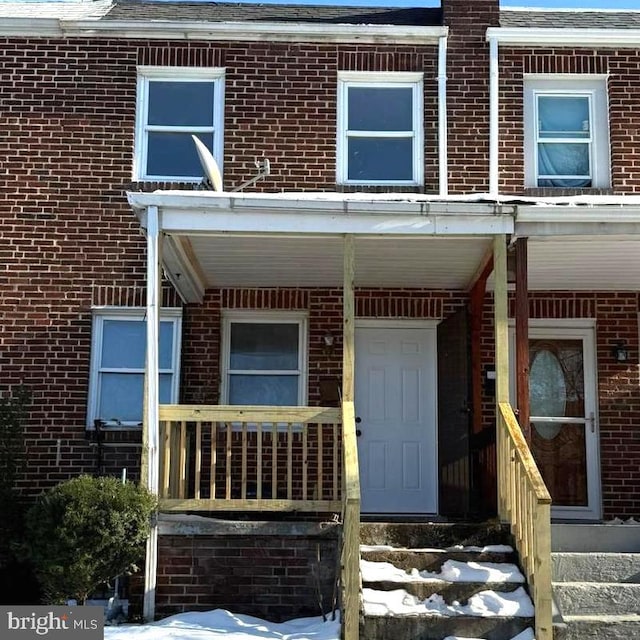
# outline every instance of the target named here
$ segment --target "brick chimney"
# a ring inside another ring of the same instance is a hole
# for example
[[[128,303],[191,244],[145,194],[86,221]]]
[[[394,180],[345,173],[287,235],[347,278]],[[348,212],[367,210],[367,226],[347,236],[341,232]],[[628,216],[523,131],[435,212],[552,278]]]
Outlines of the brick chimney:
[[[452,28],[462,28],[483,29],[489,26],[497,26],[499,23],[499,0],[442,0],[441,3],[443,15],[443,23]]]

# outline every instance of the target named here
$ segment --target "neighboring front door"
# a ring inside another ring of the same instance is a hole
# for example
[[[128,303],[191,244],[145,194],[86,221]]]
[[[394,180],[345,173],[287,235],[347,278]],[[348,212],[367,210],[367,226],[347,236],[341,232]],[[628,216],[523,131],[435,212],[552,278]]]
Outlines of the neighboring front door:
[[[558,518],[600,519],[600,486],[595,364],[593,328],[571,328],[567,326],[537,325],[533,320],[529,330],[531,445],[532,452],[552,497],[552,517]]]
[[[436,323],[362,321],[356,325],[356,358],[355,405],[359,431],[358,448],[361,475],[362,511],[370,513],[437,513],[437,505],[436,380]]]

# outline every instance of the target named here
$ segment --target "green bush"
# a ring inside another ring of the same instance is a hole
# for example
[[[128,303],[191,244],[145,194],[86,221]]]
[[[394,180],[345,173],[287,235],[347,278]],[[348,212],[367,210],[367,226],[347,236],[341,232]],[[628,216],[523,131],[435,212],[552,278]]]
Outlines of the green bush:
[[[83,603],[94,590],[116,577],[137,570],[136,563],[143,557],[145,544],[150,528],[150,518],[156,507],[155,497],[144,488],[134,483],[123,483],[116,478],[83,476],[61,484],[42,495],[26,514],[26,552],[32,563],[46,599],[52,603],[62,603],[70,597]]]
[[[0,490],[9,491],[14,489],[16,479],[24,461],[24,421],[27,415],[27,408],[31,399],[31,393],[23,386],[18,386],[10,395],[0,397]]]

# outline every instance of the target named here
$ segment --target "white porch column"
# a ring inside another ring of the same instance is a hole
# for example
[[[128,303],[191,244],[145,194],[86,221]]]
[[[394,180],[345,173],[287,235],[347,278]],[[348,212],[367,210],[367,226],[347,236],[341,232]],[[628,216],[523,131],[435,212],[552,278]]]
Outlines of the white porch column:
[[[147,327],[145,392],[145,419],[144,423],[146,436],[143,443],[146,449],[146,481],[148,489],[157,496],[159,489],[159,456],[158,452],[159,442],[159,318],[161,302],[160,278],[161,274],[161,239],[158,206],[149,206],[147,210],[147,295],[146,318]],[[157,547],[158,537],[157,518],[153,517],[150,534],[147,541],[145,571],[145,585],[143,607],[143,618],[148,621],[154,620],[157,565]]]

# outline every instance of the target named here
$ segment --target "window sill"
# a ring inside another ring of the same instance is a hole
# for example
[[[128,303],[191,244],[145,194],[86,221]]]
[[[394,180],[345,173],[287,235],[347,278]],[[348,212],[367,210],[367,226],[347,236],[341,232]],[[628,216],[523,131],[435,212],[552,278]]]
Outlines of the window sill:
[[[614,191],[611,187],[601,188],[574,188],[552,187],[525,187],[522,195],[533,197],[565,197],[585,195],[614,195]]]

